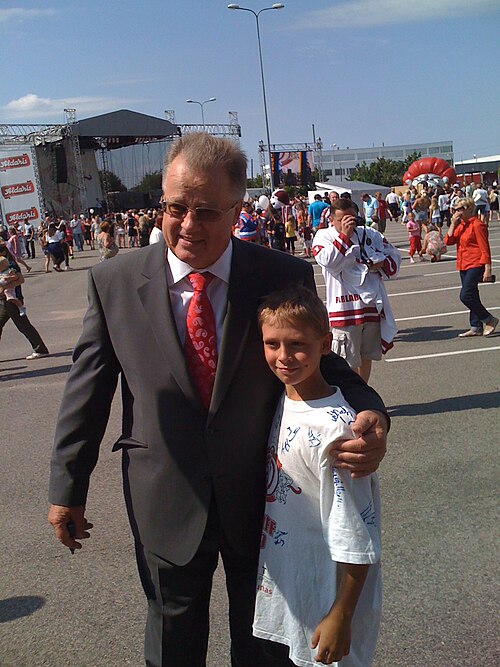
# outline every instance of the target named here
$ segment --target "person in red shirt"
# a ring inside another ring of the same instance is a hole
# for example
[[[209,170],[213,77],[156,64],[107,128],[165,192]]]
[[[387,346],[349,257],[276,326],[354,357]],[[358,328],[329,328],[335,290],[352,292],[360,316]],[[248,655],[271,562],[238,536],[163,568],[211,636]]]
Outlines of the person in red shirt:
[[[457,256],[456,265],[460,273],[462,288],[460,294],[460,300],[470,311],[470,329],[458,335],[462,337],[469,337],[482,335],[487,336],[491,335],[500,321],[490,314],[480,301],[478,282],[492,282],[491,265],[491,255],[488,237],[488,227],[478,218],[473,216],[474,202],[471,198],[460,198],[454,204],[454,211],[448,231],[444,241],[446,246],[457,244]]]
[[[382,192],[376,192],[375,196],[378,202],[378,216],[379,220],[378,224],[380,233],[385,233],[387,218],[388,215],[390,215],[388,203],[382,198]]]

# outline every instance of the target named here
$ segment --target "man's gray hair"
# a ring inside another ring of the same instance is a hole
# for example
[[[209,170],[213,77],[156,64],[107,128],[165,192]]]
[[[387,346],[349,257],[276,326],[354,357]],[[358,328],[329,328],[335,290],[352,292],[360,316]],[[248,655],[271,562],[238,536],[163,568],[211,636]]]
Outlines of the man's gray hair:
[[[227,174],[236,194],[241,197],[245,194],[246,186],[247,159],[245,154],[234,141],[221,137],[215,137],[204,132],[197,132],[185,135],[176,140],[165,157],[164,178],[169,167],[176,158],[181,155],[190,169],[206,173],[210,173],[219,168],[224,170]]]

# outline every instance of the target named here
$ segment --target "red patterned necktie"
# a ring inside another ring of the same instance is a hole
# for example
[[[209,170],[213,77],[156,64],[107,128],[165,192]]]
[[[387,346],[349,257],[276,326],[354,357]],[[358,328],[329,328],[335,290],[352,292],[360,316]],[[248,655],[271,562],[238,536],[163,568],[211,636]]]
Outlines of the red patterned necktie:
[[[186,318],[186,333],[184,345],[184,349],[187,366],[204,407],[208,410],[210,403],[214,384],[217,362],[217,345],[215,319],[213,309],[207,294],[207,289],[214,276],[206,271],[205,273],[192,273],[188,276],[194,291],[188,307]]]

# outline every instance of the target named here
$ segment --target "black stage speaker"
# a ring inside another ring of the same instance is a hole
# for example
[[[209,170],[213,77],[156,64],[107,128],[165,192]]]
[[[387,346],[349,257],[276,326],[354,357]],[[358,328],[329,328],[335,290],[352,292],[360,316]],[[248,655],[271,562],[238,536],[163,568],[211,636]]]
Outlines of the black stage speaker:
[[[55,151],[56,183],[67,183],[67,162],[65,148],[63,145],[56,145],[54,151]]]

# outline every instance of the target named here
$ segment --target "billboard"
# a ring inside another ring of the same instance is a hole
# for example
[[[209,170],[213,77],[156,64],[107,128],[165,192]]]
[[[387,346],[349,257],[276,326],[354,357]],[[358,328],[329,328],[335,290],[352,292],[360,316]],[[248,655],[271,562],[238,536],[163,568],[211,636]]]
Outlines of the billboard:
[[[21,221],[27,219],[37,227],[41,221],[41,203],[38,190],[36,175],[34,152],[31,145],[18,145],[14,146],[0,146],[0,204],[3,222],[8,226]]]
[[[273,183],[283,185],[307,185],[312,181],[313,160],[313,151],[295,151],[281,152],[275,151],[271,153],[273,177]]]

